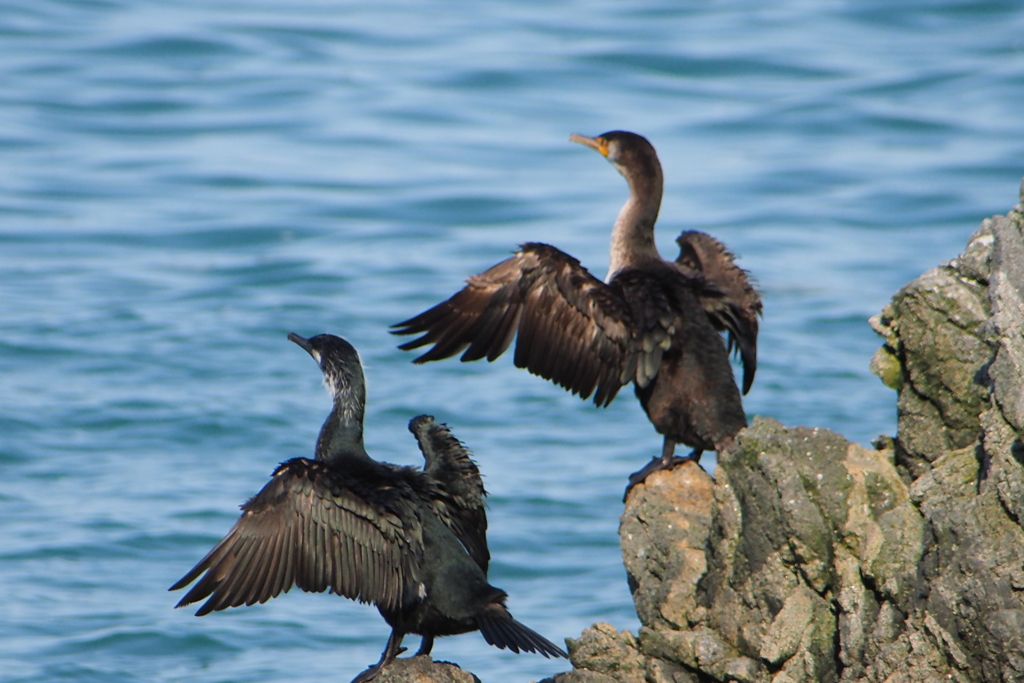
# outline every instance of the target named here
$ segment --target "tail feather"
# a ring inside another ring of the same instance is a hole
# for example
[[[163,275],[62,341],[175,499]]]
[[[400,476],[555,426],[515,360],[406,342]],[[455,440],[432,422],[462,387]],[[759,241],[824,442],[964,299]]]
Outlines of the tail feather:
[[[506,635],[504,631],[501,627],[501,622],[492,620],[478,620],[480,623],[480,630],[482,635],[489,644],[502,649],[511,649],[518,654],[518,648],[513,649],[513,646],[509,643]]]
[[[517,654],[521,651],[540,654],[547,658],[552,657],[569,658],[566,652],[545,638],[523,624],[515,620],[503,607],[499,610],[492,609],[477,618],[479,628],[484,638],[489,644],[502,649],[508,649]]]

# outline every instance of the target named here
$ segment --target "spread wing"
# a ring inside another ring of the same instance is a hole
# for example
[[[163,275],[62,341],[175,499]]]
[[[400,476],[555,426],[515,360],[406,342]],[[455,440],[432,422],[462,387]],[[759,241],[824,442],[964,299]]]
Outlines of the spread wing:
[[[320,462],[299,458],[282,463],[262,490],[242,507],[243,514],[229,532],[201,561],[169,590],[180,589],[200,578],[178,604],[177,608],[209,597],[196,616],[231,607],[264,602],[295,585],[306,592],[328,591],[386,608],[396,608],[415,586],[418,560],[422,553],[421,529],[410,527],[396,511],[401,502],[396,491],[394,505],[372,505]]]
[[[746,271],[735,265],[734,257],[721,242],[703,232],[695,231],[685,231],[676,240],[680,247],[680,253],[675,263],[699,272],[719,294],[701,296],[700,301],[717,330],[728,332],[728,348],[739,352],[744,367],[743,394],[747,393],[754,379],[757,361],[757,337],[762,305],[760,295],[751,282]]]
[[[487,522],[484,499],[486,495],[479,470],[467,448],[450,432],[447,425],[436,423],[432,416],[421,415],[410,420],[409,429],[417,439],[425,460],[424,473],[436,480],[449,497],[448,517],[453,532],[466,548],[472,558],[486,575],[490,556],[486,538]]]
[[[505,351],[516,334],[515,365],[550,380],[585,399],[593,393],[596,405],[608,405],[622,386],[634,378],[638,345],[629,308],[613,289],[590,274],[576,259],[547,244],[527,243],[512,257],[467,280],[467,286],[444,302],[415,317],[392,326],[394,334],[423,334],[398,348],[409,350],[432,344],[432,348],[413,361],[419,363],[451,357],[465,349],[461,361],[487,359],[491,362]]]

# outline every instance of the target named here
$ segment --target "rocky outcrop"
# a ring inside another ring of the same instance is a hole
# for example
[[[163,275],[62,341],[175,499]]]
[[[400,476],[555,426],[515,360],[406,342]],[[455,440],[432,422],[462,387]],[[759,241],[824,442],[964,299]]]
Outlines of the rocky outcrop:
[[[761,418],[739,435],[735,451],[721,455],[714,480],[693,463],[656,474],[631,492],[619,526],[624,559],[641,628],[637,635],[597,623],[568,644],[575,670],[548,680],[554,683],[695,683],[699,681],[788,682],[1024,681],[1024,319],[1024,216],[1019,208],[984,222],[959,258],[926,273],[902,289],[871,325],[886,341],[871,363],[876,374],[897,392],[898,434],[867,449],[825,429],[792,428]]]
[[[897,392],[898,434],[867,449],[823,428],[789,427],[761,417],[739,435],[734,451],[721,454],[714,479],[694,463],[654,474],[630,492],[620,526],[622,553],[641,627],[636,635],[599,622],[567,642],[574,669],[542,683],[854,682],[909,683],[1024,681],[1024,351],[1024,216],[1020,208],[985,221],[956,260],[927,272],[901,290],[871,324],[886,342],[871,361],[873,371]],[[462,678],[433,678],[431,672],[399,673],[404,661],[391,666],[380,681],[454,681]]]

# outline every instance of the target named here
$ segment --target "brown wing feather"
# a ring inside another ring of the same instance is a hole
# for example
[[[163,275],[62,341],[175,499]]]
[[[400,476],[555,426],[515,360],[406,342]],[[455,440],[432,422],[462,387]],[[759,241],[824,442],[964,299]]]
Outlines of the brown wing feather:
[[[300,458],[281,464],[268,484],[242,508],[244,513],[225,537],[170,590],[180,589],[199,579],[176,607],[208,598],[196,614],[200,616],[229,607],[262,603],[295,585],[304,591],[321,592],[326,590],[365,602],[373,602],[385,609],[397,608],[405,591],[413,590],[417,577],[417,562],[422,553],[422,536],[405,521],[414,518],[397,510],[401,502],[397,495],[393,506],[372,505],[322,463]]]
[[[447,425],[436,423],[432,416],[420,415],[410,420],[409,429],[417,439],[425,460],[424,472],[439,482],[449,501],[447,508],[449,526],[480,568],[486,575],[490,557],[486,539],[487,521],[484,499],[486,495],[479,470],[468,449],[450,431]]]
[[[636,365],[631,371],[637,386],[643,388],[656,376],[659,370],[664,352],[672,347],[678,334],[686,327],[684,319],[697,304],[699,293],[708,287],[701,274],[678,269],[668,262],[661,261],[639,268],[622,270],[615,275],[610,284],[628,305],[634,320],[634,332],[637,351],[632,358]]]
[[[460,360],[495,359],[504,352],[517,332],[515,365],[550,380],[585,399],[593,393],[596,405],[608,405],[624,383],[630,382],[636,348],[630,311],[617,292],[590,274],[576,259],[547,244],[527,243],[514,256],[467,280],[467,286],[447,300],[415,317],[392,326],[394,334],[419,334],[423,335],[398,347],[410,351],[433,343],[433,347],[413,361],[419,363],[451,357],[465,350]]]
[[[740,354],[744,368],[743,393],[747,393],[754,379],[757,361],[757,338],[762,305],[760,294],[751,282],[747,272],[736,265],[733,256],[721,242],[703,232],[695,231],[685,231],[676,240],[680,247],[680,253],[676,262],[680,265],[700,272],[716,292],[706,292],[700,297],[701,303],[718,331],[728,331],[728,345],[730,351],[736,349]]]

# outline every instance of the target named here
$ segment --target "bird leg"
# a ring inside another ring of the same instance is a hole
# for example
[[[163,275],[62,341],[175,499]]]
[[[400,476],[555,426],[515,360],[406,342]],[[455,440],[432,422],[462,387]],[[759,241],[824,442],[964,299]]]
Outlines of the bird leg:
[[[695,449],[688,455],[684,457],[674,456],[676,441],[666,436],[663,443],[663,451],[660,457],[656,456],[640,470],[630,475],[627,486],[624,493],[623,502],[625,502],[632,488],[643,481],[653,472],[665,469],[671,469],[680,464],[690,461],[699,462],[703,450]]]
[[[400,647],[405,634],[393,628],[385,649],[378,663],[368,668],[353,679],[351,683],[366,683],[376,677],[382,669],[392,662],[399,655],[407,649]]]
[[[431,635],[422,635],[421,646],[414,656],[429,655],[433,645],[434,639],[435,638]]]

